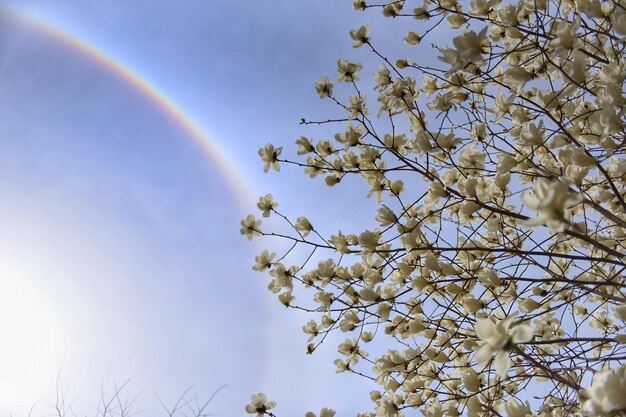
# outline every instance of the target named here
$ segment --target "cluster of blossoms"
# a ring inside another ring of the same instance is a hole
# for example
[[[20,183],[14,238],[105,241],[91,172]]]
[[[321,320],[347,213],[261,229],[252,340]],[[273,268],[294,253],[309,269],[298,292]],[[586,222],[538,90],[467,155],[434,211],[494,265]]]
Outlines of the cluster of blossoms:
[[[348,335],[338,347],[337,370],[369,378],[378,386],[371,394],[372,407],[359,416],[393,417],[413,414],[416,408],[426,417],[484,416],[539,417],[626,415],[626,279],[626,128],[624,82],[626,75],[626,0],[452,0],[388,1],[385,5],[353,0],[355,10],[381,10],[384,16],[414,21],[414,29],[397,36],[414,50],[406,55],[428,56],[418,50],[436,49],[439,66],[409,58],[392,61],[376,48],[376,37],[365,26],[349,32],[356,48],[366,47],[382,60],[374,75],[376,102],[372,105],[358,85],[364,65],[340,58],[336,82],[325,75],[314,85],[318,96],[336,105],[342,116],[322,121],[303,121],[304,125],[337,124],[334,140],[300,137],[296,142],[299,161],[280,158],[282,149],[269,144],[259,151],[266,172],[284,165],[302,166],[311,178],[321,177],[328,186],[343,187],[349,177],[361,178],[369,189],[366,196],[376,205],[375,228],[322,236],[305,216],[292,221],[267,194],[259,200],[259,208],[264,216],[278,215],[292,233],[263,231],[261,221],[250,215],[242,223],[241,232],[250,238],[260,235],[279,236],[310,252],[296,265],[284,265],[289,256],[262,251],[253,269],[270,272],[269,288],[283,305],[311,312],[312,318],[302,329],[309,337],[309,354],[333,331]],[[453,36],[443,45],[433,37],[447,24]],[[355,90],[344,97],[338,94],[335,82]],[[253,400],[250,413],[269,414]],[[335,414],[326,408],[321,415]]]

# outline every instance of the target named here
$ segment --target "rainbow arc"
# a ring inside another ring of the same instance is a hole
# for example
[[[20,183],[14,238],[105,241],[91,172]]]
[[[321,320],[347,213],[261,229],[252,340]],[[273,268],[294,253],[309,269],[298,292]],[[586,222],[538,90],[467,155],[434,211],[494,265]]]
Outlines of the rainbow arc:
[[[241,175],[230,158],[218,145],[183,109],[175,100],[151,83],[143,76],[98,48],[55,26],[19,10],[9,9],[7,15],[20,24],[98,64],[107,71],[115,75],[137,91],[162,112],[180,128],[212,162],[236,200],[241,209],[248,208],[254,197],[246,180]]]

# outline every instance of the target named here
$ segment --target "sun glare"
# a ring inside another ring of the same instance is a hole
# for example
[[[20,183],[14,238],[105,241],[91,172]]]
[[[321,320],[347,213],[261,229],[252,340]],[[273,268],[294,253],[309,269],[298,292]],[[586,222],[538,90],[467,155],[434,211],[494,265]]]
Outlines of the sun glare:
[[[45,385],[55,384],[59,352],[60,328],[54,309],[38,283],[18,268],[7,268],[7,265],[0,265],[0,333],[2,337],[0,343],[0,403],[13,403],[36,402],[41,391],[50,388]]]

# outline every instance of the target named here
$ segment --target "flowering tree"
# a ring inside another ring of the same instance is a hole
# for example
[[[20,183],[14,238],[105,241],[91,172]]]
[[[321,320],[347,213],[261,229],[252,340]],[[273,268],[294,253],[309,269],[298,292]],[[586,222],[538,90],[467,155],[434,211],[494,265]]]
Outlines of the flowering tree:
[[[415,30],[399,35],[408,44],[427,51],[435,49],[441,64],[433,67],[407,58],[392,63],[378,48],[366,25],[350,32],[355,48],[363,47],[380,60],[373,93],[365,94],[361,64],[339,59],[336,83],[323,76],[315,85],[317,93],[337,108],[338,116],[325,121],[302,121],[304,125],[336,124],[334,141],[300,137],[296,142],[301,160],[281,159],[282,148],[269,144],[259,151],[266,172],[284,165],[302,166],[310,178],[322,177],[328,186],[343,187],[350,176],[364,180],[378,208],[374,215],[378,227],[323,236],[315,227],[317,221],[280,212],[270,194],[260,198],[258,205],[264,217],[278,216],[292,232],[266,231],[252,214],[242,221],[242,233],[248,236],[273,236],[292,243],[281,255],[265,250],[256,259],[255,271],[269,271],[269,288],[285,306],[311,312],[312,319],[302,329],[310,336],[309,353],[331,332],[345,332],[346,340],[338,346],[337,371],[371,379],[379,388],[371,393],[372,406],[360,416],[414,415],[418,408],[424,416],[609,416],[626,414],[626,337],[623,324],[626,319],[626,167],[625,96],[626,1],[620,0],[450,0],[390,1],[386,5],[354,0],[355,10],[375,9],[394,19],[414,19]],[[275,404],[259,393],[245,409],[251,414],[270,415]],[[438,45],[434,34],[448,25],[453,34],[446,45]],[[288,266],[294,248],[309,255]],[[322,409],[321,416],[334,416],[334,410]]]

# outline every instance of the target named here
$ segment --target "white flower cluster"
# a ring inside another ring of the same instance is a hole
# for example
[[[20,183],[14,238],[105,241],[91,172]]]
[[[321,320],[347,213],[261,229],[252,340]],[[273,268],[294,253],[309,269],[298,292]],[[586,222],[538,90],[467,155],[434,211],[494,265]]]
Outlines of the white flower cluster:
[[[269,289],[283,305],[312,313],[303,330],[308,336],[307,352],[313,354],[330,333],[346,333],[337,349],[336,370],[371,379],[377,388],[370,395],[372,406],[359,417],[415,415],[417,409],[426,417],[485,416],[529,417],[616,416],[626,412],[626,328],[626,93],[626,0],[391,0],[381,3],[353,0],[354,9],[368,13],[378,10],[391,24],[385,38],[396,36],[402,58],[392,62],[378,49],[376,33],[365,25],[348,32],[354,47],[381,59],[372,70],[374,87],[367,89],[363,64],[339,58],[335,80],[323,75],[314,86],[318,96],[339,112],[339,117],[302,124],[335,129],[334,139],[297,138],[298,161],[281,158],[282,148],[269,144],[259,151],[265,172],[285,166],[303,167],[309,178],[322,178],[327,186],[350,187],[359,179],[363,186],[345,190],[354,213],[363,213],[372,206],[372,221],[358,230],[345,231],[353,221],[339,213],[318,219],[280,212],[271,195],[262,196],[257,204],[262,216],[277,216],[285,228],[266,232],[254,215],[243,219],[241,233],[247,237],[268,236],[289,241],[288,250],[278,255],[265,249],[256,259],[255,270],[269,272]],[[265,397],[255,397],[247,411],[269,415]],[[434,52],[440,64],[427,63],[423,57]],[[392,30],[401,19],[406,23],[398,34]],[[320,416],[334,416],[331,409],[322,409]],[[354,200],[360,191],[368,204]],[[441,33],[452,33],[442,42]]]

